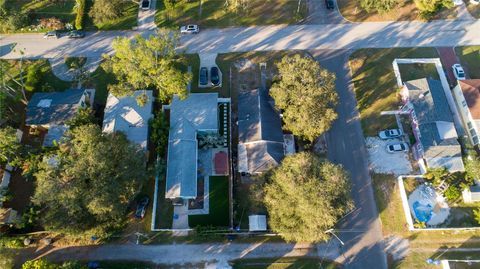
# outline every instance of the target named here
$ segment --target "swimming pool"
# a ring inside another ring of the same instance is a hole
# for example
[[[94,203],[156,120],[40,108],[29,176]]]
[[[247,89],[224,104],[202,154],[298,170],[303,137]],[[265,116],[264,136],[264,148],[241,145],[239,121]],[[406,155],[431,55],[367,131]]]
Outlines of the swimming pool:
[[[422,204],[418,201],[415,201],[412,206],[414,211],[415,218],[420,222],[427,222],[431,219],[432,215],[432,205],[428,204]]]

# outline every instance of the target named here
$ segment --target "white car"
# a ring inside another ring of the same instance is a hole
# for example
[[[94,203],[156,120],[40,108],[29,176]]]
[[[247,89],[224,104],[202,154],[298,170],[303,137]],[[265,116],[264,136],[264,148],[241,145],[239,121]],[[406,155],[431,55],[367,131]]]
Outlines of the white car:
[[[150,8],[151,1],[149,0],[142,0],[141,5],[141,9],[144,10],[149,10]]]
[[[480,4],[480,0],[470,0],[469,2],[472,4],[476,5]]]
[[[465,80],[466,78],[465,73],[463,67],[459,64],[454,64],[452,67],[454,75],[455,76],[457,80]]]
[[[195,34],[199,33],[199,26],[197,25],[185,25],[187,26],[182,26],[180,29],[181,34]]]
[[[408,144],[404,142],[396,142],[387,145],[386,150],[390,153],[400,152],[404,152],[408,151]]]
[[[463,0],[453,0],[454,5],[456,6],[460,6],[460,5],[464,4]]]
[[[387,139],[397,138],[403,135],[403,132],[399,129],[388,129],[386,130],[380,131],[378,134],[378,136],[382,139],[386,140]]]

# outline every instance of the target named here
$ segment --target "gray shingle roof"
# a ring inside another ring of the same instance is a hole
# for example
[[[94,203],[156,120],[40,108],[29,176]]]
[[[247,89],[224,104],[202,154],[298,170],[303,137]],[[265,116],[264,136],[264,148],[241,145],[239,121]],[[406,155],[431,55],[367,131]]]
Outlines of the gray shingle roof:
[[[79,103],[86,90],[80,89],[72,89],[62,92],[54,92],[34,93],[28,104],[26,110],[26,118],[25,125],[62,125],[76,114],[79,107]]]
[[[197,94],[190,94],[185,100],[181,100],[175,95],[170,106],[170,123],[167,166],[166,189],[165,197],[170,199],[181,198],[193,198],[197,196],[197,156],[198,152],[196,136],[198,130],[207,130],[218,131],[218,93],[199,93]]]
[[[246,156],[246,160],[238,160],[241,162],[247,164],[249,173],[260,173],[266,171],[271,168],[278,165],[284,157],[283,136],[280,117],[273,107],[273,103],[266,89],[255,89],[257,90],[246,91],[239,93],[238,102],[239,147],[239,149],[246,151],[246,155],[238,156],[242,157]]]

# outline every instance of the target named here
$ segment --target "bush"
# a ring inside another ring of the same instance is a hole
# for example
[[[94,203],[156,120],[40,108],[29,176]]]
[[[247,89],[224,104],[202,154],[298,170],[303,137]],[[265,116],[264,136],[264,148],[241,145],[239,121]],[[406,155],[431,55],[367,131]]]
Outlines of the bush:
[[[76,11],[75,28],[78,30],[82,30],[83,28],[83,23],[85,14],[86,4],[86,0],[76,0]]]
[[[165,0],[163,1],[166,9],[173,9],[175,7],[176,1],[174,0]]]
[[[3,235],[1,236],[0,237],[0,248],[7,248],[12,249],[23,248],[24,246],[23,242],[24,238],[18,237],[8,237]]]
[[[49,18],[41,18],[39,24],[41,28],[48,29],[57,30],[61,30],[65,28],[65,25],[60,19],[53,17]]]
[[[11,11],[13,12],[8,12],[7,15],[1,17],[0,20],[0,31],[3,32],[13,32],[18,30],[29,25],[29,19],[27,15],[23,13],[19,12]]]
[[[460,189],[456,186],[454,185],[450,185],[444,193],[444,195],[448,200],[452,202],[455,201],[460,198],[461,194],[461,193]]]
[[[25,89],[28,91],[32,92],[39,87],[40,87],[40,83],[42,80],[43,74],[44,76],[40,63],[35,62],[27,67],[27,75],[25,83]]]

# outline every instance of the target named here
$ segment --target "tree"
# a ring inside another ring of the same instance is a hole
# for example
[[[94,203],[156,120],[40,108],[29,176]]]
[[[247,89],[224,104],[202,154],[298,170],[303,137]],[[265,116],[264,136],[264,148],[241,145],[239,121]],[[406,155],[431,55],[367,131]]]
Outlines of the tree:
[[[290,130],[293,134],[309,141],[313,141],[324,132],[328,130],[337,116],[335,109],[338,99],[335,89],[335,75],[322,68],[315,60],[309,57],[305,57],[298,55],[292,56],[285,56],[277,65],[279,73],[269,92],[275,101],[275,106],[279,109],[283,111],[283,119],[286,129]]]
[[[417,7],[420,11],[422,16],[428,19],[432,16],[439,10],[443,8],[453,8],[454,6],[453,0],[414,0]]]
[[[93,5],[89,13],[89,15],[93,20],[95,24],[101,24],[113,20],[118,19],[122,16],[124,7],[124,0],[94,0]]]
[[[139,147],[130,143],[122,133],[103,134],[97,125],[83,125],[67,132],[67,140],[60,144],[58,149],[53,152],[39,164],[39,170],[35,173],[36,179],[36,188],[32,201],[43,209],[42,222],[45,227],[50,230],[75,234],[81,234],[95,227],[95,232],[104,233],[113,229],[120,227],[129,203],[137,192],[140,186],[146,178],[145,159],[145,154]]]
[[[321,161],[319,157],[310,152],[302,152],[285,158],[280,166],[273,170],[265,187],[265,196],[264,201],[270,218],[269,222],[272,230],[278,233],[287,241],[306,242],[318,242],[327,240],[329,236],[324,232],[334,227],[339,218],[345,215],[352,207],[350,196],[349,176],[341,166]]]
[[[66,122],[66,124],[71,128],[69,129],[73,129],[80,126],[97,123],[97,119],[95,117],[93,109],[89,107],[85,107],[87,108],[82,108],[78,110],[77,114],[71,119]]]
[[[19,141],[17,140],[16,131],[14,128],[8,126],[0,129],[0,165],[9,163],[13,163],[18,157],[21,152],[22,147]]]
[[[160,99],[164,101],[169,99],[174,94],[178,94],[182,97],[186,97],[187,93],[187,85],[191,78],[191,74],[185,73],[181,71],[177,68],[178,63],[182,60],[181,56],[177,55],[175,49],[179,41],[178,34],[163,30],[158,30],[156,34],[146,39],[138,35],[133,39],[119,37],[115,39],[112,45],[116,53],[111,56],[105,56],[106,61],[104,65],[105,69],[114,73],[119,81],[117,84],[109,85],[109,90],[115,95],[121,96],[130,94],[136,90],[142,90],[152,87],[156,88],[159,92]]]
[[[83,25],[85,13],[86,5],[86,0],[76,0],[75,8],[76,14],[75,23],[75,27],[77,30],[81,30],[83,29]]]
[[[398,0],[361,0],[360,3],[361,6],[365,11],[370,12],[375,11],[379,13],[383,13],[391,11],[394,8],[398,6]]]
[[[169,125],[163,112],[160,112],[156,114],[156,115],[150,122],[150,126],[152,131],[151,136],[150,136],[159,154],[163,154],[167,148],[169,132]]]

